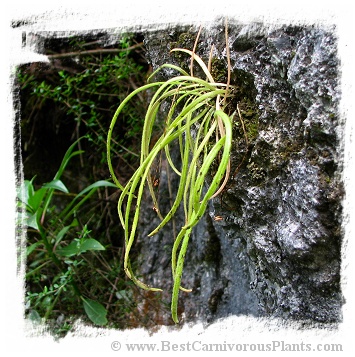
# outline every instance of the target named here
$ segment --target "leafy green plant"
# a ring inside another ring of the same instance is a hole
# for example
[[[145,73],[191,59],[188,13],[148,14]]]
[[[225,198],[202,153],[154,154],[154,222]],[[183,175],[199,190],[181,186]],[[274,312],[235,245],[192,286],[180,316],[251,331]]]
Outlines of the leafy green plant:
[[[40,175],[41,168],[36,161],[35,156],[41,141],[48,145],[44,138],[39,134],[44,127],[55,131],[56,137],[66,137],[77,138],[87,135],[86,150],[90,155],[90,159],[101,171],[103,166],[107,171],[105,150],[106,144],[106,129],[117,106],[125,97],[127,93],[145,81],[148,67],[141,55],[142,43],[136,43],[133,35],[121,35],[119,43],[108,47],[102,45],[102,41],[76,36],[66,41],[54,40],[45,47],[45,53],[50,60],[48,64],[33,63],[19,67],[17,73],[17,79],[23,99],[21,103],[21,119],[23,146],[23,156],[27,166],[26,170],[31,172],[31,176]],[[112,147],[117,161],[127,167],[135,166],[138,159],[137,139],[142,129],[142,123],[139,119],[144,111],[145,101],[144,96],[139,96],[138,100],[125,107]],[[49,106],[51,110],[51,116],[47,119],[45,124],[41,124],[42,115],[47,116]],[[59,53],[53,52],[53,46]],[[98,150],[102,155],[97,155]]]
[[[69,147],[53,180],[35,190],[34,179],[24,181],[18,191],[19,222],[30,229],[37,239],[32,239],[26,250],[27,259],[35,255],[26,274],[26,280],[37,279],[49,280],[46,276],[39,274],[47,267],[53,264],[58,272],[51,281],[43,287],[42,291],[33,292],[28,291],[26,297],[26,306],[34,311],[38,308],[43,311],[44,319],[48,319],[59,300],[65,295],[64,299],[77,299],[83,304],[83,308],[90,320],[95,324],[102,325],[107,323],[105,307],[98,302],[90,299],[81,292],[77,282],[78,278],[78,269],[85,264],[85,256],[86,252],[104,251],[105,247],[98,241],[91,237],[91,232],[86,224],[80,229],[78,213],[81,206],[91,198],[99,188],[108,187],[116,187],[112,182],[101,180],[90,185],[77,194],[70,193],[62,180],[62,176],[70,160],[75,156],[81,154],[82,150],[75,150],[80,138]],[[60,210],[54,202],[55,193],[65,194],[70,201]]]
[[[174,322],[178,323],[177,309],[179,290],[192,291],[181,286],[182,273],[189,240],[192,231],[205,212],[209,201],[222,191],[228,179],[230,168],[230,154],[232,142],[232,119],[225,111],[232,88],[229,84],[230,66],[228,62],[228,83],[216,83],[211,75],[210,62],[207,66],[200,57],[195,54],[195,47],[192,51],[176,47],[172,52],[181,52],[191,56],[191,74],[181,68],[172,64],[164,64],[155,71],[148,80],[147,84],[135,90],[125,98],[115,112],[108,132],[107,143],[107,156],[109,169],[114,182],[122,192],[118,201],[118,214],[125,233],[125,247],[124,268],[127,275],[138,286],[147,290],[158,291],[162,289],[148,286],[138,279],[132,270],[130,259],[130,252],[136,236],[144,189],[147,183],[154,207],[161,220],[160,224],[148,235],[151,236],[160,231],[174,216],[182,203],[186,220],[176,237],[172,250],[172,274],[174,283],[172,292],[171,311]],[[145,114],[141,145],[140,166],[125,185],[121,184],[115,174],[111,159],[112,134],[119,116],[131,100],[142,92],[156,89]],[[179,178],[179,185],[170,211],[163,216],[159,208],[159,201],[155,191],[156,183],[152,174],[154,164],[163,152],[170,168]],[[169,109],[164,122],[164,132],[154,143],[152,139],[154,126],[158,119],[161,107],[168,105]],[[178,75],[166,81],[149,82],[163,67],[178,71]],[[170,149],[176,142],[180,149],[180,164],[173,161]],[[195,60],[207,79],[202,79],[194,76],[192,64]],[[217,170],[213,163],[218,160]],[[208,188],[204,184],[209,180]]]

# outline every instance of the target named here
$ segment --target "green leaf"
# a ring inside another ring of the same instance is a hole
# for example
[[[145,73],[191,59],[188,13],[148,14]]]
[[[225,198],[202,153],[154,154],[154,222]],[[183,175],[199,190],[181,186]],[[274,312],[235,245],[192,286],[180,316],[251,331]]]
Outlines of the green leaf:
[[[71,158],[82,153],[84,151],[74,151],[73,153],[74,148],[82,138],[80,138],[77,140],[69,147],[64,156],[60,166],[52,182],[58,180],[59,180],[65,169]],[[50,204],[53,194],[53,192],[54,188],[50,188],[49,193],[44,202],[44,211],[47,212],[47,210]]]
[[[39,227],[38,223],[40,220],[40,218],[42,210],[37,210],[35,213],[29,216],[28,217],[26,223],[27,226],[35,229],[36,230],[40,230]]]
[[[65,257],[69,257],[74,255],[78,255],[80,251],[80,241],[78,240],[74,240],[67,246],[57,250],[58,254],[63,256]]]
[[[105,248],[96,240],[91,238],[87,238],[89,239],[85,239],[82,243],[80,240],[76,239],[73,241],[67,246],[57,250],[58,254],[63,255],[61,256],[69,257],[75,255],[79,255],[89,250],[105,250]]]
[[[30,181],[28,180],[24,180],[20,187],[18,187],[17,192],[17,197],[21,202],[25,204],[26,208],[26,210],[30,212],[35,213],[36,211],[40,206],[44,196],[46,192],[46,189],[42,188],[36,191],[34,190],[33,183],[32,183],[35,177]]]
[[[114,183],[104,180],[100,180],[90,185],[81,191],[76,197],[76,198],[79,197],[87,192],[88,192],[92,189],[103,187],[112,187],[117,188],[117,187]]]
[[[55,241],[57,245],[63,238],[68,231],[71,227],[70,225],[68,226],[66,226],[60,230],[58,234],[57,233]]]
[[[84,309],[86,313],[89,318],[94,324],[102,326],[107,324],[107,320],[106,315],[107,315],[107,311],[103,305],[102,305],[96,301],[86,298],[82,297]]]
[[[36,191],[34,189],[33,183],[32,183],[35,177],[30,181],[28,180],[24,180],[21,185],[17,189],[17,197],[19,200],[24,205],[18,205],[21,207],[26,208],[27,211],[31,213],[35,213],[41,205],[43,199],[46,193],[46,189],[42,188]]]
[[[57,244],[61,241],[70,228],[75,227],[78,225],[78,220],[75,218],[71,224],[62,228],[58,233],[56,236],[56,240],[55,238],[56,244]]]
[[[46,189],[44,188],[40,188],[40,189],[34,192],[33,195],[29,196],[27,203],[30,209],[31,207],[32,212],[36,212],[40,207],[44,197],[46,193]]]
[[[43,185],[43,188],[49,188],[56,189],[65,193],[69,193],[68,189],[66,187],[62,181],[58,179],[55,179],[48,183]]]
[[[61,176],[65,169],[71,158],[84,152],[85,151],[79,150],[73,152],[74,148],[83,137],[82,137],[77,140],[69,147],[64,156],[60,166],[54,178],[55,179],[60,179]]]
[[[26,252],[27,257],[29,255],[39,246],[43,244],[43,243],[39,241],[40,242],[36,242],[27,247]]]
[[[105,250],[105,248],[96,240],[92,238],[88,238],[90,239],[86,239],[81,245],[79,254],[84,252],[88,250]]]
[[[28,203],[28,199],[34,194],[34,189],[32,183],[32,181],[26,180],[24,180],[21,185],[17,188],[17,198],[22,202],[26,204]]]
[[[67,206],[61,213],[60,216],[63,217],[63,221],[66,221],[75,211],[79,209],[79,207],[94,194],[98,188],[103,187],[112,187],[116,188],[118,187],[114,184],[108,181],[104,180],[100,180],[90,185],[84,189],[78,194],[75,197]],[[77,199],[82,196],[85,196],[81,199],[82,200],[77,203]]]

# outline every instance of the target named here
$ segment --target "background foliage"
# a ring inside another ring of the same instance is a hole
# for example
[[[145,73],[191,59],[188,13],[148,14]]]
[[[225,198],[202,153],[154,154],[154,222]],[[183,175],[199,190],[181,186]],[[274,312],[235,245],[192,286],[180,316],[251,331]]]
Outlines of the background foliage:
[[[79,36],[61,39],[42,39],[44,51],[50,59],[50,63],[31,63],[18,68],[17,76],[20,104],[20,116],[21,154],[25,181],[19,191],[19,216],[27,222],[26,281],[26,315],[35,320],[45,319],[57,334],[64,333],[71,328],[73,320],[81,316],[86,322],[122,328],[140,325],[148,326],[150,322],[137,309],[147,308],[136,303],[140,293],[126,278],[122,268],[123,246],[123,236],[116,213],[117,190],[111,187],[108,180],[110,176],[106,165],[106,135],[111,118],[119,104],[127,94],[144,83],[150,69],[145,60],[140,35],[124,35],[113,46],[112,38],[106,34],[97,34],[93,36]],[[142,94],[124,110],[113,136],[114,167],[118,176],[123,183],[137,166],[141,132],[147,100]],[[152,299],[149,308],[157,308]]]

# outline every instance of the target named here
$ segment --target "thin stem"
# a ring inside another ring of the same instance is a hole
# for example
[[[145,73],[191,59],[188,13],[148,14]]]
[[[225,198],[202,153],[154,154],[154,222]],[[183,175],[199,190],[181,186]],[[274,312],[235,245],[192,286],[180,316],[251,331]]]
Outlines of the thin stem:
[[[193,64],[196,50],[197,46],[197,45],[202,28],[202,26],[200,26],[198,33],[197,33],[194,45],[192,52],[191,59],[190,69],[191,77],[193,77]]]
[[[143,43],[139,43],[123,49],[98,49],[82,51],[70,52],[58,54],[48,55],[46,56],[50,59],[79,56],[87,55],[100,54],[106,54],[122,52],[126,52],[143,46]]]

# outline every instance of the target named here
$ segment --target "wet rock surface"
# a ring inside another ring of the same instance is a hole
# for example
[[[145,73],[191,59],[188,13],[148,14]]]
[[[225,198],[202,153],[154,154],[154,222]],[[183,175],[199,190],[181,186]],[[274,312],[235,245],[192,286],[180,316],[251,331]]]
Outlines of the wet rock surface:
[[[232,155],[232,167],[235,172],[223,194],[212,201],[206,214],[194,231],[190,241],[183,274],[183,287],[192,288],[192,293],[180,293],[179,306],[185,322],[199,321],[209,322],[222,317],[239,314],[277,317],[315,322],[336,322],[341,320],[342,297],[340,287],[342,203],[343,193],[341,178],[342,166],[342,122],[338,112],[340,96],[336,29],[313,26],[270,26],[256,23],[243,25],[230,22],[229,27],[229,41],[232,71],[232,84],[237,86],[236,102],[240,107],[245,123],[248,141],[244,137],[237,119],[235,125],[235,137]],[[148,202],[142,218],[138,246],[138,268],[144,282],[164,289],[162,299],[169,305],[172,286],[170,258],[173,241],[173,226],[168,227],[150,239],[147,235],[159,222]],[[165,62],[188,66],[190,59],[169,55],[170,48],[179,46],[192,49],[198,28],[186,27],[144,33],[147,56],[154,69]],[[213,57],[218,61],[221,77],[227,66],[223,21],[203,29],[196,52],[204,59],[208,59],[211,45],[215,46]],[[168,177],[162,165],[160,191],[161,197],[168,196]],[[161,322],[167,324],[171,323],[168,306]],[[161,74],[162,79],[171,77],[172,73],[166,71]],[[182,217],[177,217],[176,228],[179,224]],[[221,216],[223,220],[215,220],[215,216]]]

